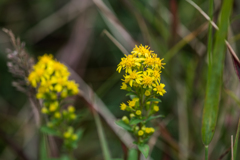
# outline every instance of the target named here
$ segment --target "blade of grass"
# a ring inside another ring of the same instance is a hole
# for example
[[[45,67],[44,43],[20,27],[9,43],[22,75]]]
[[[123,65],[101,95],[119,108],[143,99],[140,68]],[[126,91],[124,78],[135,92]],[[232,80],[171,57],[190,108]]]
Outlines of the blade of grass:
[[[237,156],[238,150],[237,152],[238,144],[240,129],[240,117],[239,120],[236,134],[235,138],[233,151],[234,153],[233,154],[234,160],[237,160]]]
[[[211,66],[212,58],[212,45],[213,41],[212,34],[212,26],[209,22],[209,26],[208,39],[208,60],[209,66]],[[214,1],[215,0],[209,0],[209,13],[210,21],[214,20],[213,19],[214,2]]]
[[[165,63],[166,63],[176,54],[177,54],[180,49],[181,49],[192,40],[199,34],[206,29],[207,29],[207,24],[205,23],[202,25],[194,31],[185,37],[180,41],[166,53],[164,59]]]
[[[188,2],[190,4],[202,14],[204,18],[208,20],[216,30],[219,30],[219,28],[214,22],[209,19],[211,19],[200,7],[191,0],[186,0],[186,2]],[[238,61],[240,64],[240,62],[236,54],[227,40],[225,40],[225,44],[226,44],[230,54],[234,57],[234,59]]]
[[[107,142],[105,137],[105,133],[104,133],[103,129],[98,113],[94,111],[93,113],[95,122],[96,123],[98,135],[100,139],[101,147],[103,152],[104,158],[106,160],[111,160],[110,152],[108,146],[107,147]]]
[[[138,156],[138,151],[135,149],[130,149],[128,153],[128,159],[126,160],[137,160]]]
[[[234,156],[233,153],[234,155],[233,146],[233,135],[231,135],[231,160],[234,160]]]
[[[102,34],[104,34],[116,45],[119,49],[120,50],[121,50],[123,54],[128,55],[129,54],[127,50],[121,45],[122,44],[118,42],[107,30],[103,30]]]
[[[218,113],[219,99],[221,91],[222,81],[222,76],[224,63],[225,51],[225,46],[224,44],[225,40],[228,30],[229,19],[231,12],[233,0],[228,0],[230,1],[224,1],[221,11],[220,15],[219,24],[219,29],[216,34],[216,39],[213,52],[212,59],[212,66],[208,68],[208,76],[206,92],[206,97],[204,106],[203,110],[202,121],[202,139],[206,149],[205,151],[207,155],[208,148],[208,144],[209,145],[214,135],[217,121]],[[207,158],[207,156],[204,157]]]
[[[124,27],[119,20],[114,14],[106,5],[102,0],[93,0],[93,1],[99,9],[100,13],[105,21],[107,26],[108,26],[111,31],[116,38],[120,42],[124,45],[124,47],[128,50],[132,49],[136,43],[134,40]]]

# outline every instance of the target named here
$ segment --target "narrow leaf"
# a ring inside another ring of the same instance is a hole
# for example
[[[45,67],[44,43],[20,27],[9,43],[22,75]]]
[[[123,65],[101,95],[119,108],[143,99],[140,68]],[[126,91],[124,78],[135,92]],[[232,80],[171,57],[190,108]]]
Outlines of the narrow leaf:
[[[132,118],[130,121],[130,125],[134,125],[139,123],[143,121],[143,120],[136,118]]]
[[[126,160],[137,160],[138,156],[137,150],[135,149],[130,149],[128,153],[128,159]]]
[[[126,130],[131,131],[132,131],[132,130],[131,126],[127,124],[121,120],[119,120],[115,122],[116,124]]]
[[[162,102],[160,99],[156,98],[151,98],[146,101],[155,101]]]
[[[43,126],[40,128],[41,132],[42,132],[46,134],[57,136],[60,136],[60,133],[54,129],[52,128],[50,128],[46,126]]]
[[[98,134],[100,141],[101,147],[103,152],[104,158],[106,160],[111,160],[110,152],[108,146],[107,147],[107,142],[106,140],[104,131],[100,120],[99,116],[97,112],[95,112],[93,113],[95,122],[97,127]]]
[[[139,143],[138,148],[145,157],[146,159],[148,157],[149,151],[149,146],[146,144],[140,144]]]
[[[237,152],[238,144],[240,129],[240,117],[239,119],[238,126],[236,134],[234,143],[234,147],[233,152],[234,150],[234,157],[233,155],[234,159],[235,160],[237,160],[237,156],[238,150]]]
[[[159,118],[162,117],[166,117],[163,115],[158,115],[156,116],[151,116],[144,122],[147,122],[153,119]]]
[[[136,93],[130,92],[125,95],[127,96],[134,95],[138,95]]]
[[[212,59],[212,64],[208,69],[208,77],[206,93],[206,97],[203,111],[202,120],[202,138],[203,142],[205,145],[209,145],[214,135],[217,121],[219,105],[219,99],[221,90],[222,82],[222,76],[224,63],[225,51],[225,40],[228,30],[229,19],[231,12],[233,1],[234,0],[226,0],[228,1],[223,1],[223,5],[221,10],[219,22],[219,29],[216,34],[216,39],[213,52]]]

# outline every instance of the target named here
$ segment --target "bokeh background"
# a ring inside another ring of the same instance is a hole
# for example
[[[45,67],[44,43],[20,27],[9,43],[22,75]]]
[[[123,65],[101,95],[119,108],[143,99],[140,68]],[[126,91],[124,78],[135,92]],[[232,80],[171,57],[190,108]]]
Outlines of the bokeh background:
[[[208,24],[206,20],[194,7],[184,0],[58,0],[0,0],[0,27],[12,30],[16,36],[26,43],[26,49],[31,56],[35,58],[46,53],[51,53],[60,61],[66,64],[95,92],[111,115],[118,119],[125,114],[119,108],[120,102],[127,102],[126,92],[120,89],[122,75],[116,72],[117,65],[125,53],[130,53],[135,44],[149,45],[161,58],[165,58],[166,66],[162,73],[162,81],[166,86],[167,93],[161,98],[160,113],[165,115],[165,119],[159,119],[153,122],[158,132],[151,141],[152,147],[151,159],[172,160],[202,160],[204,155],[204,149],[201,138],[201,117],[205,94],[207,75],[207,38]],[[8,71],[6,48],[12,48],[9,37],[0,30],[0,160],[16,160],[20,159],[13,148],[15,146],[32,160],[37,159],[39,142],[39,133],[36,128],[30,104],[26,95],[16,90],[12,85],[14,78]],[[209,151],[210,159],[219,159],[229,148],[231,143],[230,136],[236,133],[239,114],[239,90],[239,81],[235,73],[230,55],[226,51],[226,56],[218,122],[216,132]],[[95,122],[88,106],[80,98],[76,98],[76,108],[79,113],[84,113],[82,120],[75,126],[80,126],[86,130],[75,153],[76,159],[91,160],[101,160],[103,157]],[[124,158],[126,154],[124,144],[121,140],[123,134],[116,134],[106,121],[108,113],[100,115],[110,150],[113,158]],[[228,39],[237,54],[240,48],[239,34],[240,22],[240,1],[235,0],[230,23],[230,29]],[[208,0],[194,0],[204,11],[208,14]],[[214,20],[217,20],[221,5],[221,0],[215,0]],[[230,159],[230,152],[222,160]]]

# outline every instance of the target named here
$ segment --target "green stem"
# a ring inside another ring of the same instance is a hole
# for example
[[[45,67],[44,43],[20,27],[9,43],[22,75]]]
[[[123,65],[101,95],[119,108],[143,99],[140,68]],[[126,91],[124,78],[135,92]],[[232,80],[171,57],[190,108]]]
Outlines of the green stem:
[[[208,145],[206,145],[205,148],[205,160],[208,160]]]

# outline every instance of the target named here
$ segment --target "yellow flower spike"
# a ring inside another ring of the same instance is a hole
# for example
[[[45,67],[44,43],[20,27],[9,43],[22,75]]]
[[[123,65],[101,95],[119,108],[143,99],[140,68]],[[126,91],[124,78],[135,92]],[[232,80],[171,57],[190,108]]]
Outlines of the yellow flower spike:
[[[138,136],[143,136],[144,132],[141,130],[138,131]]]
[[[43,114],[47,114],[48,113],[48,109],[45,107],[44,106],[41,110],[41,111]]]
[[[68,109],[68,110],[70,113],[74,113],[75,112],[75,108],[73,106],[69,106]]]
[[[66,138],[67,139],[71,137],[71,133],[67,132],[66,131],[63,135],[65,139]]]
[[[54,117],[58,119],[61,118],[61,113],[60,112],[56,112],[54,115]]]
[[[152,93],[148,90],[145,91],[145,96],[150,96],[151,94]]]
[[[157,112],[159,111],[159,107],[155,105],[154,107],[153,105],[153,109],[156,113]]]
[[[127,88],[127,84],[123,82],[121,88],[122,90],[126,90]]]
[[[121,110],[124,110],[122,111],[126,110],[127,106],[125,103],[121,103],[120,106]]]
[[[78,139],[78,136],[75,134],[74,133],[71,137],[72,140],[74,141]]]
[[[75,120],[76,118],[76,116],[73,112],[70,116],[70,119]]]
[[[129,118],[128,120],[127,116],[123,116],[122,119],[122,121],[126,123],[127,124],[129,124]]]
[[[136,115],[140,116],[142,114],[141,110],[137,110],[136,113]]]

